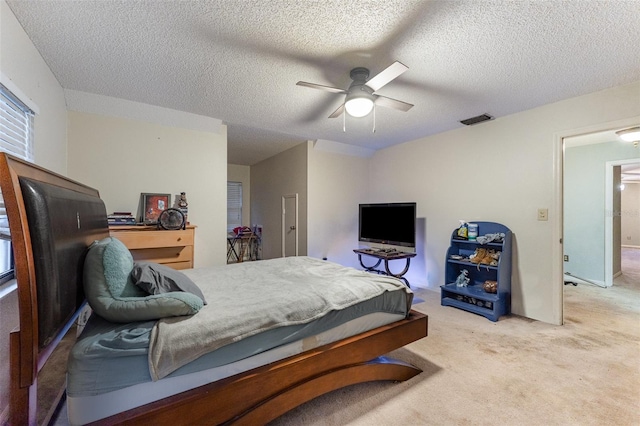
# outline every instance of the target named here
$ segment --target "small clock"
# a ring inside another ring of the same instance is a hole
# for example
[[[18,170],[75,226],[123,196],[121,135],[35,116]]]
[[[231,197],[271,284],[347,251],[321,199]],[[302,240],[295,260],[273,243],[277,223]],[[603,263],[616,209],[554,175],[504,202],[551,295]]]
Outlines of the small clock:
[[[169,208],[162,211],[159,216],[157,222],[159,228],[167,230],[174,230],[185,229],[186,225],[185,215],[179,209],[173,208]]]

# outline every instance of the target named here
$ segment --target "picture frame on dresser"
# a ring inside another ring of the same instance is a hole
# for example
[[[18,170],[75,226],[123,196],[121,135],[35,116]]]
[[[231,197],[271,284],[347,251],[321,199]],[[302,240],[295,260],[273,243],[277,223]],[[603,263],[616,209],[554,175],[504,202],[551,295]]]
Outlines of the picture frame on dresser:
[[[148,225],[152,225],[156,224],[160,213],[170,207],[171,207],[171,195],[164,193],[141,193],[139,203],[138,214],[140,222]]]

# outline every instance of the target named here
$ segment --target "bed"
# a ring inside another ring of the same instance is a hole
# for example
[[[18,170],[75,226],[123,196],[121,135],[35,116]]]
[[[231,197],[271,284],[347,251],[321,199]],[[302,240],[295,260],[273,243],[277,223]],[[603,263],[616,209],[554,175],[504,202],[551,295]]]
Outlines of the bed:
[[[228,334],[223,342],[204,341],[201,337],[183,339],[198,346],[198,353],[166,368],[167,349],[181,346],[176,343],[190,329],[207,328],[196,324],[230,302],[215,307],[222,294],[214,291],[230,280],[221,276],[226,266],[183,271],[201,290],[207,303],[194,314],[151,321],[134,317],[133,321],[114,324],[95,314],[76,344],[69,361],[70,369],[68,407],[72,423],[125,424],[200,424],[264,424],[299,405],[325,393],[353,384],[376,380],[404,381],[421,372],[416,367],[383,355],[427,335],[427,316],[410,309],[412,291],[385,287],[394,285],[392,278],[362,300],[339,302],[356,311],[348,314],[329,306],[322,315],[309,314],[303,319],[284,313],[285,322],[261,331],[276,333],[267,337],[241,328],[238,336]],[[18,285],[19,328],[10,334],[11,387],[10,412],[12,424],[35,424],[36,418],[38,373],[86,304],[86,298],[94,300],[92,290],[85,292],[86,271],[97,242],[110,241],[105,208],[97,190],[2,153],[0,157],[0,183],[11,230]],[[112,382],[98,377],[100,368],[86,374],[72,365],[83,361],[76,355],[96,346],[92,338],[100,340],[110,333],[124,333],[127,337],[134,333],[145,344],[119,348],[113,359],[99,359],[100,365],[120,365],[120,360],[126,358],[131,361],[130,383],[123,383],[114,376]],[[266,273],[265,269],[316,270],[315,285],[329,284],[329,269],[339,276],[352,275],[365,287],[373,285],[362,278],[379,276],[304,257],[297,259],[278,259],[232,265],[234,276]],[[172,328],[177,340],[155,339]],[[83,381],[105,385],[100,389],[86,390]],[[293,281],[284,286],[291,297],[305,297],[291,293],[296,286]],[[232,359],[224,350],[234,345]],[[185,346],[182,353],[195,351],[191,346]],[[308,311],[317,312],[318,307],[310,306]],[[235,299],[244,300],[250,291]],[[107,407],[96,415],[97,407]],[[209,284],[217,276],[217,285]],[[385,306],[382,312],[376,306]]]

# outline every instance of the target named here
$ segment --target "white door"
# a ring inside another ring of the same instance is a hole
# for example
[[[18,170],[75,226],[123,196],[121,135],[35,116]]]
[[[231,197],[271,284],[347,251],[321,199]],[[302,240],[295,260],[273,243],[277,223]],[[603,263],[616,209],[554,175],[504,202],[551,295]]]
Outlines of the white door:
[[[282,198],[282,257],[298,256],[298,236],[297,232],[298,226],[298,193],[291,195],[284,195]]]

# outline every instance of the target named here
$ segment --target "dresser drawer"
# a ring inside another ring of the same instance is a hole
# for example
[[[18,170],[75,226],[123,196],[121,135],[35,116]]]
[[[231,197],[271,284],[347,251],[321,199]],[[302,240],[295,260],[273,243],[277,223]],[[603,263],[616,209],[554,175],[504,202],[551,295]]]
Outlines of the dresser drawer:
[[[189,229],[185,230],[156,230],[150,231],[146,230],[136,231],[111,231],[111,235],[124,243],[130,250],[135,249],[155,247],[175,247],[189,245],[193,245],[194,234],[192,230]]]
[[[180,247],[166,247],[152,248],[130,249],[132,255],[135,261],[153,262],[154,263],[166,264],[178,262],[191,262],[193,258],[193,246],[182,246]]]
[[[115,238],[119,239],[130,251],[135,261],[143,261],[164,264],[175,269],[180,269],[193,268],[194,242],[195,226],[190,226],[183,230],[159,230],[149,227],[114,227],[110,227],[110,235]]]

